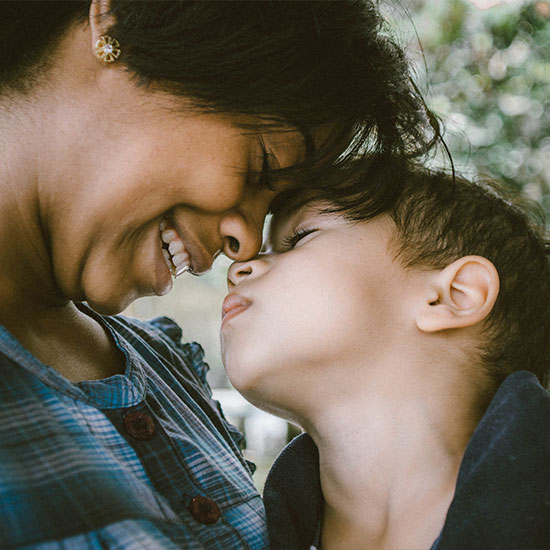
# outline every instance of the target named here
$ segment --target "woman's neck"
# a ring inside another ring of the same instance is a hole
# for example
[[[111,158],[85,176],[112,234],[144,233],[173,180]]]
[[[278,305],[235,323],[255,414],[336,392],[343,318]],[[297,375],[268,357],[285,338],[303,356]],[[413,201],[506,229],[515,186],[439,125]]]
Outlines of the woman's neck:
[[[15,316],[25,316],[36,308],[65,305],[68,301],[60,295],[54,280],[51,264],[47,230],[47,220],[45,215],[48,200],[47,187],[48,172],[45,168],[56,164],[52,151],[62,147],[62,139],[56,130],[55,113],[58,104],[62,101],[60,89],[55,94],[50,91],[51,85],[45,76],[41,85],[36,85],[31,91],[20,93],[14,92],[8,96],[0,96],[0,149],[2,153],[2,162],[0,168],[0,188],[3,196],[0,205],[0,264],[2,268],[0,275],[0,322]]]
[[[48,256],[46,239],[42,229],[36,179],[33,175],[34,154],[28,155],[26,163],[22,157],[24,149],[18,154],[15,146],[11,151],[7,150],[3,165],[0,169],[0,188],[2,192],[2,200],[0,206],[0,241],[2,245],[0,252],[0,262],[2,269],[0,276],[0,317],[11,317],[17,312],[25,313],[26,309],[45,302],[54,293]]]
[[[429,548],[437,537],[443,525],[447,510],[452,500],[459,468],[466,445],[479,419],[479,414],[464,391],[456,391],[457,398],[442,399],[453,394],[450,386],[441,392],[432,384],[419,384],[417,388],[409,377],[401,385],[394,383],[371,385],[367,391],[327,403],[322,413],[316,413],[314,420],[307,428],[319,449],[321,484],[325,501],[322,537],[323,550],[358,548]]]

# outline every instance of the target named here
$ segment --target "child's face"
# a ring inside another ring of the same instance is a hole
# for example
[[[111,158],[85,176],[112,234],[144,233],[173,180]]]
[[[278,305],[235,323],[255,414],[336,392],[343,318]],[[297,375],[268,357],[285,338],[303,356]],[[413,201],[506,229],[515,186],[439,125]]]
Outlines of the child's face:
[[[395,231],[394,223],[389,216],[382,215],[368,222],[350,223],[339,215],[322,213],[323,203],[309,203],[283,216],[273,218],[269,241],[271,252],[259,255],[252,261],[232,264],[228,274],[230,293],[225,302],[222,326],[222,351],[227,372],[234,386],[256,404],[276,412],[282,412],[295,394],[298,399],[306,397],[304,390],[313,390],[321,380],[329,384],[333,375],[344,377],[343,366],[355,363],[375,362],[385,353],[406,313],[407,274],[399,262],[393,260],[394,252],[390,244]]]

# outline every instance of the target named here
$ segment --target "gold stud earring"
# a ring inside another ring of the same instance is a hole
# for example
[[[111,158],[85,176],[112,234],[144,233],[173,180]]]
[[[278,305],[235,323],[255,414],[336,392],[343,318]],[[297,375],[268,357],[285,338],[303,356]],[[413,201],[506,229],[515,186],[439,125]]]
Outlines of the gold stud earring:
[[[115,39],[109,36],[105,35],[106,36],[101,36],[99,40],[97,40],[95,47],[96,55],[99,59],[105,63],[111,63],[115,61],[120,56],[121,52],[120,46],[119,42]]]

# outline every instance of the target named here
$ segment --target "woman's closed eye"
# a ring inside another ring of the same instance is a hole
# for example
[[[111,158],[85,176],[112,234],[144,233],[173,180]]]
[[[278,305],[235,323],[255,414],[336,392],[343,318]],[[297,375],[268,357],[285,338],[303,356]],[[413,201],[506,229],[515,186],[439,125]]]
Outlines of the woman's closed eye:
[[[259,174],[258,184],[260,188],[266,188],[270,190],[274,191],[276,187],[273,178],[272,172],[274,168],[278,163],[277,162],[274,154],[269,151],[262,145],[263,154],[263,158],[261,170]]]

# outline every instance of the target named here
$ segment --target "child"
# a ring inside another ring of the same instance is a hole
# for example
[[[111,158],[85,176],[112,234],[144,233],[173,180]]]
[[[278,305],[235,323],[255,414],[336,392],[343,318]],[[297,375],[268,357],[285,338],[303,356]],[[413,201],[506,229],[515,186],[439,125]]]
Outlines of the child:
[[[361,205],[331,197],[296,197],[292,206],[274,213],[270,234],[270,252],[231,266],[228,274],[230,293],[223,304],[222,345],[227,374],[235,387],[257,406],[298,424],[306,431],[284,449],[269,474],[264,494],[272,549],[461,549],[550,548],[550,436],[550,396],[543,386],[547,384],[550,353],[550,275],[543,240],[524,214],[489,189],[439,173],[413,168],[404,176],[402,193],[378,215],[361,214]]]

